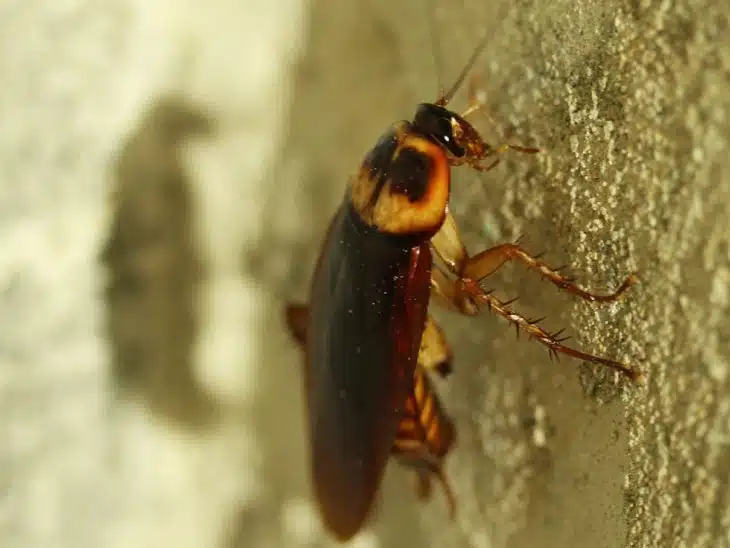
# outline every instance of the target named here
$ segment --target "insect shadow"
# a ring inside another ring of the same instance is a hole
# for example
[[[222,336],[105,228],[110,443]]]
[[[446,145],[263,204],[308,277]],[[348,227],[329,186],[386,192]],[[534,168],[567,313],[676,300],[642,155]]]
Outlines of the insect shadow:
[[[192,137],[211,134],[213,122],[205,113],[177,98],[165,97],[155,102],[123,144],[113,169],[112,218],[110,231],[99,258],[107,272],[106,299],[106,331],[111,351],[111,369],[112,389],[121,397],[141,402],[154,413],[183,426],[197,428],[212,423],[216,414],[215,404],[200,387],[194,376],[192,350],[198,336],[199,322],[195,305],[198,288],[204,273],[197,242],[194,208],[189,179],[181,160],[181,144]]]

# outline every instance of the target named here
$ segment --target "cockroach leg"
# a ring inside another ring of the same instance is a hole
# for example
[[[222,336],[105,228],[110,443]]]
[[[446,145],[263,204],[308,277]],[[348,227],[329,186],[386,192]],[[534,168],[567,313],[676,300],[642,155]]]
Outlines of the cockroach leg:
[[[417,440],[405,440],[399,439],[396,444],[401,462],[406,466],[415,469],[417,484],[416,490],[418,498],[422,500],[430,499],[431,492],[431,478],[435,477],[442,485],[449,509],[449,515],[451,519],[455,519],[456,513],[456,499],[447,477],[443,470],[442,461],[428,452],[428,448]]]
[[[440,269],[434,266],[431,275],[430,295],[431,301],[448,310],[470,316],[479,314],[479,309],[476,303],[473,303],[469,300],[458,294],[456,284]]]
[[[508,261],[515,260],[536,271],[559,288],[590,302],[611,302],[617,300],[630,287],[638,283],[638,276],[634,273],[630,274],[615,291],[609,294],[599,294],[588,291],[581,288],[539,259],[531,255],[521,246],[514,244],[502,244],[486,250],[471,258],[463,265],[460,277],[476,280],[480,280],[492,274]]]
[[[513,260],[520,262],[532,270],[536,271],[559,288],[590,302],[611,302],[617,300],[627,289],[640,281],[635,273],[631,273],[615,291],[609,294],[599,294],[588,291],[579,287],[568,278],[560,274],[559,269],[553,269],[537,257],[528,253],[524,248],[517,244],[502,244],[485,250],[473,257],[469,257],[461,241],[461,237],[452,215],[448,213],[447,218],[439,231],[431,240],[432,247],[452,273],[461,278],[479,281],[494,273],[508,261]]]
[[[428,315],[423,332],[418,357],[418,362],[419,366],[432,371],[436,371],[440,376],[444,377],[452,372],[452,357],[450,348],[441,329],[432,318]]]
[[[533,154],[540,152],[540,149],[536,148],[525,147],[517,145],[505,144],[491,150],[490,150],[479,160],[472,158],[467,159],[467,162],[471,168],[481,172],[489,171],[498,165],[501,160],[499,155],[509,149],[515,150],[520,152]],[[492,157],[492,156],[496,156],[496,158],[488,163],[483,162],[484,159]]]
[[[420,481],[424,481],[428,482],[430,492],[430,481],[431,477],[436,477],[441,484],[446,498],[449,509],[449,515],[452,520],[456,518],[456,499],[448,479],[443,470],[442,466],[440,464],[435,466],[429,466],[427,470],[419,470]]]
[[[471,159],[467,162],[471,168],[481,172],[485,172],[490,170],[494,168],[501,162],[501,158],[498,155],[495,159],[488,163],[485,163],[481,161],[475,161]],[[504,146],[488,153],[485,158],[496,155],[500,154],[509,147]]]
[[[519,145],[508,144],[503,146],[519,152],[530,154],[535,154],[541,152],[541,149],[534,147],[527,147]]]
[[[285,313],[287,324],[292,335],[299,345],[304,346],[306,341],[308,324],[309,322],[309,311],[307,306],[298,304],[290,303],[286,306]]]
[[[440,481],[446,497],[449,508],[449,513],[451,520],[455,519],[457,506],[456,503],[456,499],[452,489],[450,483],[441,466],[430,472]]]
[[[418,470],[415,475],[416,481],[416,490],[418,498],[422,501],[426,501],[430,499],[432,491],[432,487],[430,474],[426,471]]]
[[[609,302],[618,299],[623,292],[638,281],[636,274],[631,274],[615,292],[607,295],[599,295],[583,290],[536,258],[530,255],[516,244],[505,244],[491,248],[473,257],[469,257],[461,241],[457,225],[448,213],[446,220],[431,242],[433,248],[444,264],[457,279],[452,279],[437,267],[432,270],[431,283],[431,298],[440,303],[448,302],[448,308],[467,315],[476,315],[483,306],[495,312],[511,323],[519,331],[523,331],[547,347],[552,357],[562,354],[615,369],[635,381],[641,379],[641,373],[617,361],[588,354],[562,344],[565,339],[558,338],[559,333],[550,333],[537,326],[538,321],[530,321],[512,310],[509,302],[503,302],[481,288],[479,282],[497,270],[508,260],[515,259],[535,270],[562,289],[593,302]]]
[[[504,302],[483,290],[475,280],[464,278],[460,278],[451,282],[452,286],[448,287],[443,278],[439,281],[438,289],[447,288],[447,296],[453,297],[453,303],[463,314],[474,315],[478,313],[479,309],[484,307],[509,321],[519,331],[523,331],[548,348],[550,355],[557,358],[560,353],[585,361],[605,366],[618,371],[633,381],[641,381],[643,377],[642,373],[620,362],[582,352],[566,345],[562,344],[567,338],[558,338],[561,332],[549,333],[537,325],[540,320],[531,321],[511,309],[508,302]]]
[[[464,264],[469,260],[468,252],[465,247],[457,224],[453,216],[447,208],[445,219],[441,227],[431,239],[431,247],[451,272],[459,273]]]
[[[450,158],[449,162],[452,167],[462,166],[460,165],[468,164],[471,168],[481,172],[489,171],[495,167],[500,163],[501,159],[499,155],[509,149],[513,149],[521,152],[530,153],[538,153],[540,150],[536,148],[529,148],[516,145],[506,144],[496,148],[491,148],[485,152],[482,156],[476,157],[470,156],[466,156],[459,158]],[[494,156],[497,157],[487,162],[483,161]],[[484,147],[490,147],[485,144]]]

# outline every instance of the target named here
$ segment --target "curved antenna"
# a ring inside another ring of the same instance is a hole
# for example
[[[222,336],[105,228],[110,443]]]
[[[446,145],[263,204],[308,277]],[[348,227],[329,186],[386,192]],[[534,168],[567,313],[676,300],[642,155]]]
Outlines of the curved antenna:
[[[483,37],[474,50],[455,82],[450,89],[437,100],[434,104],[438,106],[445,106],[449,103],[464,81],[478,58],[488,43],[490,37],[489,33]]]

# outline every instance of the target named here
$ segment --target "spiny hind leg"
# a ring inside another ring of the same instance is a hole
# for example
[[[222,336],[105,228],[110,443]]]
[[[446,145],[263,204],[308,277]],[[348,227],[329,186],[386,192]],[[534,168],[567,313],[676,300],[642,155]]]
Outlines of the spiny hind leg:
[[[582,289],[535,257],[530,256],[519,245],[509,244],[491,248],[473,257],[469,256],[462,242],[454,219],[449,212],[441,229],[431,241],[432,246],[454,279],[436,266],[432,270],[431,293],[434,300],[462,314],[475,315],[485,306],[510,322],[519,331],[523,331],[547,347],[552,357],[562,354],[609,367],[619,371],[633,380],[639,380],[641,373],[620,362],[588,354],[562,344],[567,339],[559,338],[561,332],[549,333],[538,326],[539,320],[530,320],[513,311],[510,307],[511,302],[503,302],[481,288],[478,282],[498,270],[507,260],[516,259],[538,272],[559,287],[592,302],[608,302],[618,299],[623,292],[638,281],[634,274],[630,275],[616,291],[607,295],[596,294]]]
[[[474,256],[469,256],[463,244],[458,228],[451,214],[447,213],[446,221],[431,241],[431,245],[447,267],[455,276],[464,279],[479,281],[494,273],[508,261],[517,261],[536,272],[559,288],[590,302],[611,302],[619,299],[626,290],[638,282],[638,276],[632,272],[613,293],[601,294],[586,290],[573,283],[572,279],[559,274],[561,269],[552,268],[536,256],[530,254],[518,244],[501,244],[485,250]]]
[[[578,350],[563,344],[567,337],[561,339],[562,330],[551,333],[544,330],[538,324],[543,318],[534,320],[528,319],[512,310],[510,306],[512,301],[503,302],[491,294],[484,291],[475,280],[460,278],[453,280],[446,277],[444,273],[436,269],[432,272],[432,293],[438,300],[450,303],[450,308],[466,315],[476,315],[483,308],[493,311],[516,327],[517,332],[523,331],[548,348],[551,357],[556,357],[560,354],[571,356],[578,359],[605,366],[618,371],[634,381],[640,381],[643,373],[620,362],[582,352]]]
[[[635,273],[630,274],[614,292],[607,294],[599,294],[584,289],[573,283],[571,279],[560,274],[559,269],[553,269],[536,256],[531,255],[523,248],[517,244],[502,244],[488,249],[469,259],[463,266],[461,277],[476,280],[481,280],[495,272],[508,261],[517,261],[525,265],[530,269],[535,271],[561,289],[588,301],[593,302],[611,302],[616,300],[630,287],[638,282],[638,278]]]

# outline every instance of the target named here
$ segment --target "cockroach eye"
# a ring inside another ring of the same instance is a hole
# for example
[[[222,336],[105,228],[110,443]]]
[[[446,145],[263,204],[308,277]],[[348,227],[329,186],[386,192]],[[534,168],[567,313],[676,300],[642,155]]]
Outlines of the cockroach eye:
[[[418,106],[413,122],[414,127],[419,131],[429,136],[441,145],[452,155],[459,158],[463,157],[465,153],[464,149],[456,143],[453,132],[453,128],[456,121],[452,112],[447,109],[437,105],[428,103],[423,103]]]

